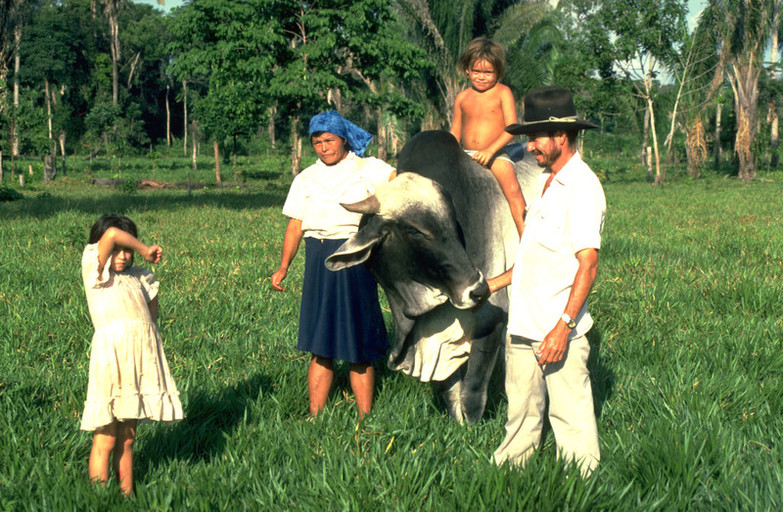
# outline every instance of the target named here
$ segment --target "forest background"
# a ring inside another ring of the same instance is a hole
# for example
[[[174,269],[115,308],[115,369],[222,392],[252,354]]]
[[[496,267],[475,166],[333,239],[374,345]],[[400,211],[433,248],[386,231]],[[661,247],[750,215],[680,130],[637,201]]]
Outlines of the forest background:
[[[569,1],[381,0],[303,2],[292,0],[203,0],[183,1],[146,0],[143,4],[125,0],[4,0],[0,7],[0,147],[3,176],[31,166],[15,160],[20,157],[47,158],[67,173],[67,159],[115,159],[135,155],[164,153],[179,146],[182,156],[213,155],[216,182],[222,181],[220,164],[232,163],[235,174],[238,155],[275,153],[288,156],[292,175],[300,170],[306,121],[316,112],[333,107],[376,134],[375,155],[392,160],[408,136],[421,130],[449,128],[455,94],[469,84],[456,68],[456,60],[471,38],[488,35],[508,48],[507,82],[520,104],[528,89],[556,83],[573,90],[580,114],[600,124],[600,153],[631,155],[646,167],[649,181],[664,183],[667,166],[685,163],[691,177],[724,164],[743,180],[752,180],[758,170],[771,171],[778,166],[779,61],[780,1],[590,0]]]

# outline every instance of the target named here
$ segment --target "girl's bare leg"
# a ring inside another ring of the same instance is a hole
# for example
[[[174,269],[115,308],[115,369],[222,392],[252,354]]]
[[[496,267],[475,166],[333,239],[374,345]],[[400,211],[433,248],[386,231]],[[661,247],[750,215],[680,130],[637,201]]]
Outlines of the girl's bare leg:
[[[308,370],[308,388],[310,404],[309,407],[311,416],[316,416],[325,406],[332,385],[334,373],[332,360],[324,357],[313,355]]]
[[[118,478],[122,492],[127,496],[131,496],[134,491],[133,466],[133,446],[136,436],[136,432],[137,420],[130,420],[128,421],[118,422],[117,431],[117,440],[113,451],[114,455],[113,460],[114,469]]]
[[[526,204],[518,182],[513,164],[504,160],[496,159],[491,168],[491,171],[498,181],[502,191],[510,207],[512,217],[520,237],[524,229],[524,219]]]
[[[115,421],[110,424],[96,429],[90,454],[88,464],[89,477],[91,481],[105,484],[109,478],[109,458],[115,448],[118,422]]]
[[[349,376],[350,384],[355,396],[357,406],[361,417],[370,412],[373,403],[374,389],[374,367],[369,363],[350,364]]]

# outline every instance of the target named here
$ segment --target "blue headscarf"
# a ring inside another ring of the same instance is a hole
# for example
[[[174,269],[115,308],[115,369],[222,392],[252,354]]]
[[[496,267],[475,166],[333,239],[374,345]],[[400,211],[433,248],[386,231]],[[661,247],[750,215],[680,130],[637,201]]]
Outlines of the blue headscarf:
[[[372,135],[358,126],[344,118],[335,109],[318,114],[310,120],[309,129],[309,135],[312,139],[312,135],[317,132],[328,132],[338,136],[346,140],[348,148],[358,156],[362,157],[372,137]]]

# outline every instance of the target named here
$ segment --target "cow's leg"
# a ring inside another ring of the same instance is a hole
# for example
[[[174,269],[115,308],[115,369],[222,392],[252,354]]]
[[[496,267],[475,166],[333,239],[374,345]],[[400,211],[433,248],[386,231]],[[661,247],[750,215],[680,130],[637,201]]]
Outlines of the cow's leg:
[[[460,368],[444,381],[433,381],[432,384],[435,391],[439,393],[445,404],[450,415],[460,423],[464,422],[464,416],[462,408],[461,390],[462,384],[462,373]]]
[[[468,423],[473,423],[479,420],[483,414],[487,399],[487,390],[505,329],[504,323],[499,323],[493,332],[487,336],[473,340],[466,370],[462,381],[460,393],[461,407],[465,418]]]

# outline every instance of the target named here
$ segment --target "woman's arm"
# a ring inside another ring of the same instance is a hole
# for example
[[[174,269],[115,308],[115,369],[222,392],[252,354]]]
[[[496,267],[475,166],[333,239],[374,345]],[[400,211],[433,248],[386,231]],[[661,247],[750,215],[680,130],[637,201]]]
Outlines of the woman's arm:
[[[156,245],[150,246],[145,245],[129,233],[115,227],[110,227],[104,233],[98,242],[98,255],[99,269],[103,269],[116,247],[122,247],[130,249],[137,253],[150,263],[158,263],[162,255],[162,248]]]
[[[289,266],[296,254],[303,235],[302,224],[302,220],[291,218],[289,221],[285,232],[280,266],[271,277],[271,285],[274,290],[279,291],[286,291],[281,285],[286,276]]]

